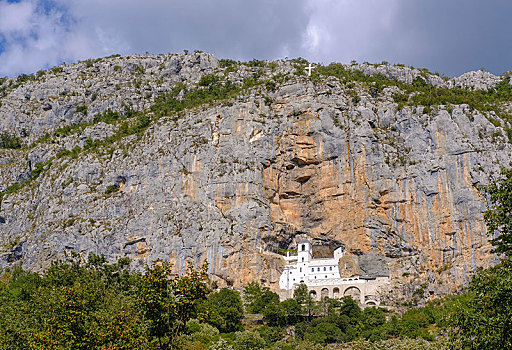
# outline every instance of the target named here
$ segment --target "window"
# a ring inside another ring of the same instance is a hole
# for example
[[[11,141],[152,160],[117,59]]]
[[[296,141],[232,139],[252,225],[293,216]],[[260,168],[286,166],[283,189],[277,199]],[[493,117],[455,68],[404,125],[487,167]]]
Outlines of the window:
[[[319,268],[318,266],[317,271],[320,271],[320,267]]]
[[[327,275],[324,277],[327,278]]]
[[[300,269],[300,272],[302,272],[302,266]]]
[[[314,268],[313,269],[312,267],[311,272],[314,272]]]
[[[326,267],[325,268],[324,266],[323,271],[326,271]]]
[[[301,250],[304,251],[305,251],[305,244],[302,244]]]
[[[331,266],[330,265],[329,270],[332,271],[333,267]]]
[[[304,257],[302,257],[302,262],[304,262]]]

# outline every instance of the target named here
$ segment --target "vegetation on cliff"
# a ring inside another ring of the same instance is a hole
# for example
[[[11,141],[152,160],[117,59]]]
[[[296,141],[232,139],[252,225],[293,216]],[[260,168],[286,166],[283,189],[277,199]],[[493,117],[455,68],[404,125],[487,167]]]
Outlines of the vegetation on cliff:
[[[381,308],[360,308],[350,296],[339,300],[325,299],[320,302],[313,301],[306,287],[302,286],[296,290],[292,299],[280,302],[276,294],[254,282],[249,284],[243,294],[244,306],[239,292],[226,289],[211,292],[205,268],[197,269],[190,267],[187,274],[180,277],[171,275],[170,264],[159,262],[147,267],[144,274],[129,272],[126,268],[128,261],[122,259],[114,264],[107,264],[103,257],[91,255],[86,263],[76,256],[69,261],[56,263],[42,275],[25,271],[19,268],[4,272],[0,288],[0,349],[46,348],[67,349],[298,349],[322,349],[325,344],[345,343],[347,348],[357,349],[363,347],[378,349],[391,342],[398,350],[415,339],[418,348],[447,348],[445,334],[452,329],[452,343],[463,349],[471,343],[475,349],[498,349],[501,344],[510,344],[510,337],[507,332],[510,320],[512,266],[509,262],[478,274],[474,279],[469,293],[429,303],[426,307],[410,309],[400,315]],[[263,316],[262,323],[253,312]]]
[[[247,314],[245,318],[240,292],[224,289],[211,292],[205,267],[197,270],[190,267],[187,274],[181,277],[171,276],[169,264],[160,262],[147,267],[144,274],[129,272],[126,268],[127,261],[123,258],[114,264],[107,264],[103,257],[91,255],[86,263],[76,256],[68,262],[56,263],[42,275],[25,271],[19,268],[4,273],[0,285],[0,349],[50,348],[63,349],[209,349],[292,349],[296,346],[319,348],[326,344],[364,339],[374,342],[379,340],[404,338],[434,340],[436,325],[440,323],[448,309],[436,303],[422,309],[412,309],[400,316],[379,308],[367,308],[363,310],[349,297],[338,300],[313,301],[304,287],[297,290],[293,299],[280,302],[276,294],[254,282],[249,285],[244,292],[245,312],[257,312],[263,315],[263,326],[252,320],[253,314]],[[295,337],[287,335],[286,329],[294,329]]]

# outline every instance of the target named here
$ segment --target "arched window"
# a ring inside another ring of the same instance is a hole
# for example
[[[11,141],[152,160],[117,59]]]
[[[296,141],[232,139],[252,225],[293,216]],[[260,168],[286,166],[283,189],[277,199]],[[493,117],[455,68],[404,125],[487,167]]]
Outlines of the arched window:
[[[304,257],[302,257],[302,262],[304,262]]]
[[[323,271],[326,271],[326,267],[324,265]]]
[[[301,250],[304,251],[305,251],[305,244],[302,244],[302,246]]]

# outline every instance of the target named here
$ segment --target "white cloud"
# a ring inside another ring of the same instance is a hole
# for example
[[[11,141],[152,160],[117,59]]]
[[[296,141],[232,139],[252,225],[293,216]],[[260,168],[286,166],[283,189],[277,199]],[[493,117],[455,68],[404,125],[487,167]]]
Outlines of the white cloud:
[[[276,58],[289,55],[296,56],[300,54],[303,34],[309,20],[304,10],[304,0],[253,0],[249,1],[229,0],[147,0],[143,2],[136,0],[45,0],[53,5],[51,11],[44,11],[42,4],[43,0],[22,0],[13,7],[4,0],[0,0],[0,6],[24,14],[15,20],[10,18],[0,25],[0,37],[4,38],[4,51],[0,53],[0,76],[32,71],[60,63],[118,53],[125,54],[147,52],[162,53],[197,49],[212,52],[219,56],[240,59],[265,58]],[[15,27],[19,29],[16,36],[10,34]]]
[[[385,41],[389,45],[388,35],[392,30],[399,8],[399,0],[393,0],[387,1],[377,0],[308,0],[307,7],[311,14],[304,47],[308,58],[325,62],[338,61],[348,62],[353,59],[360,60],[368,60],[370,56],[374,56],[375,49],[380,46],[379,41]],[[379,51],[380,56],[383,53]]]
[[[0,33],[3,33],[5,35],[11,35],[19,32],[26,33],[30,29],[31,25],[31,18],[33,17],[34,9],[34,4],[31,2],[24,2],[16,3],[0,2]]]

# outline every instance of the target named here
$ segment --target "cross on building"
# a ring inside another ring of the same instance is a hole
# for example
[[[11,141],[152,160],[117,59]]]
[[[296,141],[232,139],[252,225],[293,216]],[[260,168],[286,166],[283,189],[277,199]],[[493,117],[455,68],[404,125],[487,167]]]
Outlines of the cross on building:
[[[308,67],[305,68],[306,72],[307,70],[308,76],[308,77],[312,75],[311,74],[312,71],[315,67],[311,65],[311,62]]]

